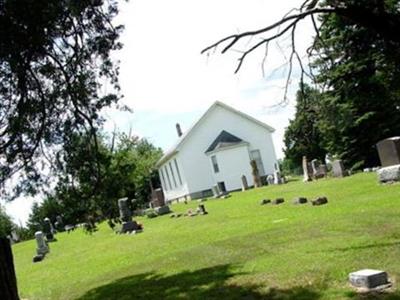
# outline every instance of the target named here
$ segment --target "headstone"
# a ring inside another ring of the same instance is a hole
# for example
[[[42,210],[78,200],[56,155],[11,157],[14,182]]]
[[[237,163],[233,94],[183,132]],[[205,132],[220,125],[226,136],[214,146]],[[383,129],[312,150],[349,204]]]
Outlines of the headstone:
[[[263,199],[260,201],[260,205],[265,205],[272,202],[271,201],[270,199]]]
[[[274,172],[274,184],[278,184],[277,185],[282,183],[282,179],[281,176],[280,171],[276,170]]]
[[[251,160],[250,163],[252,171],[253,179],[254,183],[254,187],[257,188],[257,187],[261,187],[261,179],[260,177],[258,168],[255,160]]]
[[[388,183],[398,181],[400,181],[400,165],[393,165],[395,166],[390,166],[382,168],[377,171],[378,176],[378,180],[382,183]]]
[[[272,201],[271,200],[271,204],[278,205],[282,203],[284,203],[284,199],[282,198],[278,198],[276,199]]]
[[[382,167],[386,167],[400,164],[400,138],[398,135],[397,137],[393,137],[382,140],[381,141],[377,143],[377,148]]]
[[[165,199],[163,191],[161,188],[159,188],[154,190],[153,190],[152,194],[152,198],[151,205],[153,207],[160,207],[165,205]]]
[[[66,225],[65,225],[64,229],[65,229],[66,232],[67,230],[67,233],[71,233],[70,232],[75,230],[75,226],[70,224]]]
[[[303,197],[297,197],[293,199],[293,204],[303,204],[307,203],[307,198]]]
[[[312,179],[310,175],[309,170],[307,159],[307,157],[305,156],[303,156],[302,164],[303,170],[303,177],[304,175],[303,182],[313,181],[312,180]]]
[[[248,185],[246,176],[244,175],[241,176],[242,187],[242,191],[244,191],[248,189]]]
[[[318,197],[310,202],[313,204],[311,205],[316,206],[323,205],[328,203],[328,199],[325,197]]]
[[[64,224],[61,216],[59,215],[55,217],[57,218],[56,219],[55,226],[58,232],[59,231],[63,231],[64,229]]]
[[[214,185],[212,188],[213,196],[214,198],[218,198],[221,194],[219,188],[219,186],[218,185]]]
[[[352,285],[359,288],[365,288],[369,289],[388,284],[389,282],[387,273],[383,271],[377,270],[368,269],[364,269],[359,271],[350,273],[349,276],[349,280]]]
[[[129,207],[129,199],[127,198],[122,198],[118,200],[118,204],[120,216],[120,218],[122,222],[122,229],[121,227],[120,233],[128,233],[139,229],[139,228],[138,224],[134,221],[132,221],[132,215],[131,211]]]
[[[270,185],[274,184],[274,176],[270,174],[270,175],[267,176],[267,181],[268,185]]]
[[[46,217],[44,220],[43,228],[43,232],[45,235],[48,242],[50,242],[54,241],[54,229],[49,218]]]
[[[317,179],[325,177],[327,174],[326,166],[321,164],[317,159],[313,159],[311,162],[312,173],[314,178]]]
[[[171,211],[169,207],[170,206],[165,205],[160,207],[155,207],[154,210],[157,214],[158,215],[162,215],[170,213]]]
[[[44,255],[48,253],[49,252],[49,248],[45,240],[43,232],[39,231],[38,230],[35,234],[35,237],[37,245],[37,250],[36,248],[37,255]]]
[[[204,215],[208,214],[208,212],[206,210],[204,205],[202,204],[198,206],[198,208],[199,214]]]
[[[400,137],[392,137],[383,140],[377,143],[377,147],[382,167],[377,172],[378,176],[378,180],[382,183],[386,183],[391,182],[400,181]]]
[[[334,177],[344,177],[348,175],[348,173],[345,169],[342,160],[336,160],[332,162],[332,166],[333,174]]]

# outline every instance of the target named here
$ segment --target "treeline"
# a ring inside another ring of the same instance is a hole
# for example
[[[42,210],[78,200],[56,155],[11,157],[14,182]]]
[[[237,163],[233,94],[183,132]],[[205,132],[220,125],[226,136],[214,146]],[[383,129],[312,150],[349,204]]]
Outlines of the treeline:
[[[72,139],[59,159],[58,174],[54,189],[45,197],[41,203],[34,203],[27,225],[28,235],[32,237],[35,231],[41,230],[44,218],[48,217],[54,225],[57,215],[62,216],[64,224],[74,224],[85,222],[90,218],[97,220],[111,219],[118,216],[117,199],[127,197],[136,199],[132,208],[143,207],[149,202],[151,194],[151,186],[158,187],[159,183],[158,173],[153,168],[156,162],[162,156],[162,150],[154,146],[148,140],[120,133],[122,134],[114,134],[112,138],[107,139],[104,135],[98,135],[96,141],[90,140],[84,135],[77,135]],[[95,151],[92,143],[97,143]],[[95,160],[92,155],[96,155]]]
[[[348,20],[335,14],[329,14],[321,17],[319,35],[315,39],[315,48],[311,55],[312,63],[311,67],[312,73],[317,75],[309,74],[312,79],[309,85],[301,83],[296,99],[296,115],[286,130],[284,139],[285,149],[284,168],[299,172],[301,165],[301,159],[304,154],[310,159],[316,158],[324,160],[326,156],[338,158],[343,160],[347,168],[357,170],[366,167],[372,167],[380,164],[375,145],[379,140],[400,134],[400,48],[400,43],[383,37],[378,32],[356,25]],[[386,10],[396,10],[398,1],[386,1]]]

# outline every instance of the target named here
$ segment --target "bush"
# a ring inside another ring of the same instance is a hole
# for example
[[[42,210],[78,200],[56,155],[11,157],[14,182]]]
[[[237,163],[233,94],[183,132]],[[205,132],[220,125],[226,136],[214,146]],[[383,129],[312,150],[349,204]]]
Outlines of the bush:
[[[154,218],[158,216],[156,212],[155,213],[154,209],[147,209],[145,212],[146,216],[149,218]]]

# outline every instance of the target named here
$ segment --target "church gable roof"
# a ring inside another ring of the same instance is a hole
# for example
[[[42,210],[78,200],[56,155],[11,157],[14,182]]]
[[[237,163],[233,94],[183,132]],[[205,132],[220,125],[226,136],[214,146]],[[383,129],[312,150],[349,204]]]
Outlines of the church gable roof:
[[[226,147],[229,147],[240,143],[244,141],[243,140],[235,136],[224,130],[223,130],[211,144],[205,152],[206,153],[219,149]]]

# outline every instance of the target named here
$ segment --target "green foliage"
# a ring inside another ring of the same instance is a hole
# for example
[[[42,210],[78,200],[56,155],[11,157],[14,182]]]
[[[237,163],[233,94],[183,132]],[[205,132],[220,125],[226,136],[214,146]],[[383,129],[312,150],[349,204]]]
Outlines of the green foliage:
[[[89,158],[92,154],[91,148],[87,146],[86,136],[76,136],[70,141],[74,141],[66,149],[65,155],[61,159],[65,167],[59,178],[55,191],[55,196],[63,208],[63,214],[72,223],[82,222],[90,216],[96,219],[113,218],[119,217],[117,199],[124,197],[138,200],[133,203],[134,208],[143,206],[149,202],[151,189],[150,184],[158,181],[158,173],[153,170],[155,164],[162,154],[161,150],[145,140],[123,134],[115,134],[111,141],[111,145],[107,145],[107,140],[105,136],[97,136],[97,154],[96,165],[92,164]]]
[[[118,40],[122,27],[114,24],[113,19],[118,13],[118,0],[3,0],[0,4],[0,97],[2,101],[0,108],[0,127],[2,131],[0,137],[0,181],[2,185],[16,173],[21,177],[16,188],[6,196],[13,197],[23,193],[34,194],[46,186],[45,180],[50,180],[43,171],[58,166],[55,162],[55,153],[62,150],[72,137],[71,133],[89,132],[88,141],[92,141],[102,120],[99,115],[101,108],[117,103],[119,97],[118,68],[110,56],[112,51],[120,49],[121,45]],[[100,93],[100,88],[106,83],[110,85],[110,93],[106,94]],[[46,161],[43,157],[44,152],[52,162],[46,166]],[[87,158],[94,164],[96,155]],[[95,142],[87,144],[95,147]]]
[[[49,218],[53,225],[56,221],[56,217],[59,215],[63,217],[63,220],[67,225],[72,217],[65,213],[64,206],[59,202],[52,196],[48,196],[43,202],[39,204],[36,202],[32,205],[32,209],[28,219],[27,226],[29,230],[29,234],[33,237],[34,233],[37,231],[43,231],[44,219]]]
[[[7,215],[4,208],[0,205],[0,237],[5,237],[11,234],[11,232],[14,226],[12,221],[11,217]]]
[[[397,135],[400,129],[400,71],[398,67],[400,63],[399,42],[389,39],[378,32],[358,25],[351,19],[343,17],[338,14],[330,14],[321,17],[320,39],[316,41],[317,50],[314,65],[319,74],[317,78],[318,82],[327,88],[321,101],[320,120],[319,128],[324,137],[324,146],[329,153],[343,159],[346,164],[356,169],[365,166],[373,166],[380,165],[375,145],[381,139]],[[375,12],[400,14],[397,9],[399,1],[348,1],[347,5],[356,5],[363,10],[367,8]]]
[[[318,159],[321,161],[325,161],[326,151],[323,146],[323,138],[318,124],[321,118],[320,105],[322,94],[317,90],[302,82],[296,96],[296,111],[294,119],[290,121],[289,126],[285,129],[284,141],[285,147],[284,151],[285,155],[283,170],[289,173],[301,174],[302,162],[302,157],[306,156],[309,160],[314,159]]]
[[[154,218],[158,216],[158,214],[153,210],[155,209],[148,209],[145,211],[145,216],[146,214],[147,218]]]

